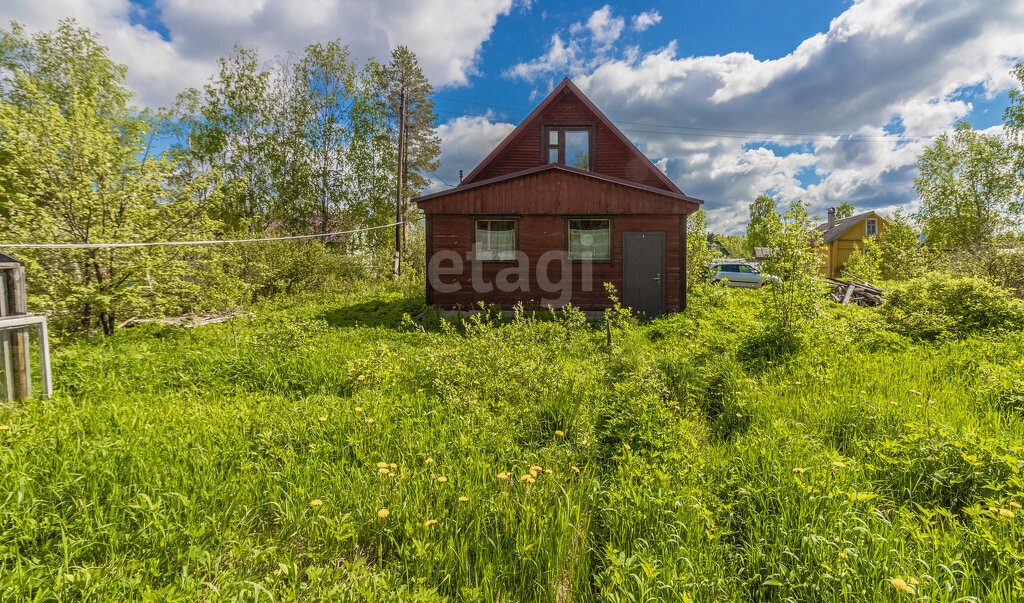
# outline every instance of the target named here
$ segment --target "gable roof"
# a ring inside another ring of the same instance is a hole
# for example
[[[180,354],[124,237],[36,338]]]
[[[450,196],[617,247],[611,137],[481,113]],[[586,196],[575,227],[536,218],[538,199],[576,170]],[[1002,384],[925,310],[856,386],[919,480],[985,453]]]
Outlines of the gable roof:
[[[822,243],[830,243],[837,239],[850,230],[862,221],[874,214],[877,219],[883,219],[872,211],[863,212],[850,217],[835,221],[834,225],[830,229],[827,221],[818,225],[815,230],[822,233]]]
[[[683,194],[679,188],[613,124],[609,118],[566,77],[549,94],[517,127],[470,172],[456,188],[472,184],[489,166],[500,158],[505,150],[525,137],[538,135],[537,128],[549,108],[566,94],[572,95],[577,99],[593,114],[595,118],[626,150],[656,181],[662,184],[667,191]]]
[[[456,187],[422,196],[412,200],[416,203],[423,203],[455,193],[486,186],[547,171],[556,171],[567,172],[593,179],[612,183],[695,204],[703,204],[703,200],[691,197],[681,192],[672,192],[638,183],[562,164],[546,164],[501,176],[469,183],[465,182]]]
[[[0,253],[0,264],[24,264],[23,262],[15,258],[5,254]]]

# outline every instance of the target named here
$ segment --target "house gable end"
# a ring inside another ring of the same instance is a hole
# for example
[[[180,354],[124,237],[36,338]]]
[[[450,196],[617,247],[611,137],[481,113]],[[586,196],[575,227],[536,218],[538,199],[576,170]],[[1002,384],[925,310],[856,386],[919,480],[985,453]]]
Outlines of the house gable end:
[[[591,130],[592,172],[675,193],[683,192],[635,146],[625,136],[567,77],[462,181],[461,186],[496,178],[547,164],[546,149],[543,138],[549,126],[573,126],[586,127]]]

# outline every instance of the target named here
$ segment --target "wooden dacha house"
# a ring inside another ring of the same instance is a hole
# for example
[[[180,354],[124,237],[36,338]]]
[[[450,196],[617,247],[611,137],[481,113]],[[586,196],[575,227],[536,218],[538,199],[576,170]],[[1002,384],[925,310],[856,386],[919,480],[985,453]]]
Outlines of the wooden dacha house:
[[[612,304],[603,283],[614,285],[624,304],[647,317],[680,310],[686,307],[686,217],[698,209],[703,201],[687,196],[656,166],[568,79],[564,79],[493,151],[454,188],[415,199],[425,216],[427,255],[427,302],[445,309],[472,309],[480,302],[509,309],[521,302],[526,307],[558,307],[570,304],[584,310],[602,310]]]

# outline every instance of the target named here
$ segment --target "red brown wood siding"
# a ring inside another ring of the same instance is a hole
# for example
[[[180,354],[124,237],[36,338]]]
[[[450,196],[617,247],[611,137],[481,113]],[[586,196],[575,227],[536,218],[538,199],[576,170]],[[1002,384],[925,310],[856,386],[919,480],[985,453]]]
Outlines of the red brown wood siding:
[[[546,164],[542,147],[542,138],[545,125],[583,125],[592,126],[594,130],[594,144],[593,171],[664,190],[671,190],[652,172],[650,163],[632,149],[627,148],[622,139],[617,136],[575,95],[565,91],[532,123],[527,125],[511,143],[480,172],[474,176],[472,181],[479,181],[506,175]]]
[[[509,309],[521,301],[526,307],[542,308],[559,293],[543,291],[536,267],[544,252],[566,249],[568,216],[546,215],[524,215],[518,218],[519,250],[526,254],[529,262],[527,290],[504,292],[495,287],[490,291],[474,290],[471,255],[476,216],[435,214],[430,216],[432,236],[431,246],[434,252],[449,250],[458,253],[463,260],[463,272],[439,277],[441,282],[447,284],[458,283],[460,288],[454,292],[431,291],[431,302],[439,307],[473,309],[479,301]],[[665,291],[666,311],[679,311],[682,307],[682,257],[686,242],[679,238],[679,217],[675,215],[634,215],[592,216],[610,218],[612,222],[612,260],[592,262],[592,279],[583,280],[584,268],[580,262],[563,263],[556,261],[548,263],[546,274],[549,282],[562,283],[564,267],[572,271],[570,304],[585,310],[600,310],[611,306],[603,282],[612,283],[621,294],[623,284],[622,269],[622,232],[665,232]],[[516,262],[480,262],[478,266],[478,282],[494,285],[498,272],[516,266]]]

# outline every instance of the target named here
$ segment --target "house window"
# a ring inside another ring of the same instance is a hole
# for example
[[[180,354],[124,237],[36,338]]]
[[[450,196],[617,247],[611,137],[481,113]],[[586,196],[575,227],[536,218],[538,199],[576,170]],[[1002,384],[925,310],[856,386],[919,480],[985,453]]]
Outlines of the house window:
[[[474,259],[482,261],[510,261],[516,259],[516,239],[515,220],[476,220],[476,237],[474,245]]]
[[[573,126],[551,126],[546,129],[545,140],[545,155],[548,163],[558,163],[590,171],[592,164],[591,128],[587,127]]]
[[[569,256],[571,260],[611,260],[611,227],[609,219],[570,219],[568,227],[569,234],[568,238]]]
[[[877,219],[873,218],[866,219],[866,224],[865,228],[866,232],[866,236],[877,236],[878,233],[877,228]]]

